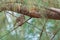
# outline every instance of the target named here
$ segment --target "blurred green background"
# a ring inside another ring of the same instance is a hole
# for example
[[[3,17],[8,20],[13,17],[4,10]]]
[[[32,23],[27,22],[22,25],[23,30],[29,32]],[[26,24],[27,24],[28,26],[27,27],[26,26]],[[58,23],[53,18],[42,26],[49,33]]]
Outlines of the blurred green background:
[[[60,40],[60,30],[58,30],[60,27],[60,20],[46,19],[44,17],[42,18],[32,18],[26,22],[21,26],[20,26],[14,30],[13,29],[18,26],[16,25],[15,27],[14,24],[16,21],[16,17],[13,16],[8,13],[10,13],[18,17],[20,14],[16,13],[17,12],[7,11],[3,11],[1,12],[0,13],[0,40]],[[42,6],[51,7],[60,8],[60,0],[0,0],[0,6],[3,6],[5,4],[3,3],[10,2],[17,2],[18,4],[22,3],[23,6],[24,4],[29,10],[33,7],[35,6],[39,9],[40,9],[41,14],[44,10],[45,9],[40,7]],[[25,16],[25,20],[26,20],[30,17],[27,16]],[[22,2],[22,1],[23,1],[24,2]],[[11,31],[12,30],[14,31]],[[8,33],[8,34],[7,35],[7,33]]]

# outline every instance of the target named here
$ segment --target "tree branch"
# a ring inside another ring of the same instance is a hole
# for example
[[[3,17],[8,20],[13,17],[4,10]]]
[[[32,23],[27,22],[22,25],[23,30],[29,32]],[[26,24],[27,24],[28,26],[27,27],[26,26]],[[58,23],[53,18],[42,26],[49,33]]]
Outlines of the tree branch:
[[[27,16],[29,16],[35,18],[42,18],[41,13],[35,10],[36,11],[31,10],[33,11],[29,11],[27,8],[27,7],[22,6],[18,4],[15,5],[10,3],[8,4],[6,4],[1,7],[0,6],[0,11],[8,10],[11,11],[23,14]],[[44,8],[46,9],[44,13],[46,16],[46,18],[51,19],[60,20],[60,9],[54,8]]]

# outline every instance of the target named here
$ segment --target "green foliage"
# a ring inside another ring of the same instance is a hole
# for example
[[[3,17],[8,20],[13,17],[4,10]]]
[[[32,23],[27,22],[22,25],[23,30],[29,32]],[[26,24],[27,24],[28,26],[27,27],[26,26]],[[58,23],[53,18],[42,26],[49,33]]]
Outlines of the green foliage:
[[[0,40],[38,40],[40,38],[40,34],[42,30],[43,30],[43,33],[42,33],[41,40],[50,40],[51,37],[52,37],[52,35],[54,35],[55,32],[56,32],[56,30],[58,30],[60,28],[60,20],[46,19],[43,17],[38,19],[37,18],[32,18],[32,20],[30,20],[30,22],[26,22],[22,26],[19,26],[17,29],[14,30],[14,31],[10,32],[12,29],[14,29],[17,25],[16,26],[13,26],[15,23],[16,22],[16,17],[15,17],[11,15],[9,16],[12,19],[10,20],[11,22],[9,22],[9,20],[6,15],[8,15],[9,13],[7,14],[5,12],[0,12]],[[37,8],[39,8],[42,13],[44,10],[43,10],[44,8],[41,8],[41,6],[47,6],[47,7],[56,7],[56,8],[60,8],[60,0],[24,0],[23,6],[24,5],[27,6],[27,7],[30,10],[30,8],[32,8],[33,6],[37,6]],[[53,38],[54,40],[60,40],[60,36],[59,35],[60,35],[60,31],[55,35],[55,37]],[[3,0],[0,0],[0,2],[9,2],[10,0],[7,0],[7,1],[5,0],[3,1]],[[25,16],[25,20],[27,20],[29,17],[28,16]],[[20,2],[21,0],[17,0],[17,2]],[[7,33],[10,32],[9,34],[5,35]],[[11,0],[12,2],[14,2],[14,0]],[[3,5],[3,4],[0,4],[0,5]],[[44,26],[44,29],[43,29]],[[15,1],[16,2],[16,0]],[[1,7],[1,6],[0,6]],[[17,15],[18,16],[18,15]],[[47,22],[46,21],[47,21]],[[45,22],[46,22],[46,23]],[[4,36],[3,35],[4,35]],[[3,36],[3,37],[2,37]]]

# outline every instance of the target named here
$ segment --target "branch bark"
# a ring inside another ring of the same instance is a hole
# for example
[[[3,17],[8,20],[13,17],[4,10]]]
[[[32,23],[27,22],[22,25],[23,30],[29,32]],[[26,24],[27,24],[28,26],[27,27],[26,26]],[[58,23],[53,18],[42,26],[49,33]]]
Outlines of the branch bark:
[[[11,4],[7,4],[3,5],[1,8],[0,6],[0,11],[8,10],[11,11],[23,14],[34,18],[41,18],[42,17],[40,12],[36,11],[37,10],[33,11],[29,11],[27,8],[27,7],[22,6],[18,4],[17,5]],[[46,16],[46,18],[51,19],[60,20],[60,9],[54,8],[44,8],[46,9],[44,13]],[[3,8],[3,6],[4,6],[4,7]]]

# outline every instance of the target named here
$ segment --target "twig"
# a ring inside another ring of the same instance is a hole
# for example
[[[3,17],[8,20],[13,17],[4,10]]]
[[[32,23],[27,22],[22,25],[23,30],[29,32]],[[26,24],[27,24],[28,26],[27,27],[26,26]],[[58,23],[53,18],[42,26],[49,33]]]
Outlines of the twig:
[[[46,21],[42,27],[42,30],[40,34],[39,40],[41,40],[42,35],[44,30],[45,25],[47,21]]]
[[[13,31],[19,27],[19,26],[15,27],[14,29],[2,36],[0,38],[1,39]],[[22,22],[22,25],[26,22],[32,18],[27,19],[23,24]]]
[[[18,17],[14,15],[8,12],[6,12],[15,17]],[[13,13],[13,12],[12,11],[12,13]]]
[[[51,39],[51,40],[55,39],[54,38],[60,30],[60,27],[59,30],[58,28]]]
[[[35,26],[35,25],[28,22],[27,23],[33,26],[39,30],[42,30],[38,28]],[[8,13],[11,15],[15,17],[17,16],[10,14],[12,13]],[[41,24],[42,24],[42,23],[41,22]]]
[[[42,30],[38,28],[33,24],[26,22],[29,24],[41,31]]]

